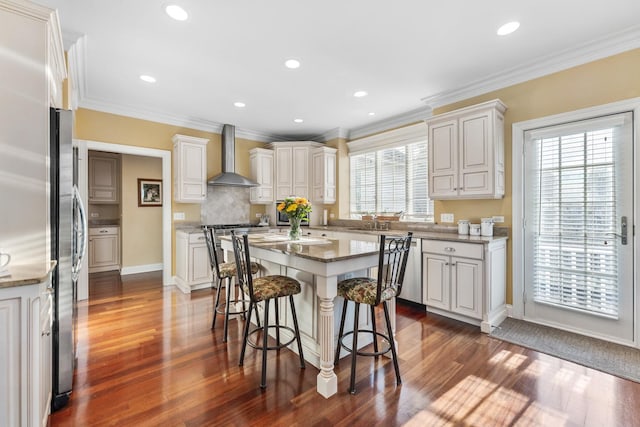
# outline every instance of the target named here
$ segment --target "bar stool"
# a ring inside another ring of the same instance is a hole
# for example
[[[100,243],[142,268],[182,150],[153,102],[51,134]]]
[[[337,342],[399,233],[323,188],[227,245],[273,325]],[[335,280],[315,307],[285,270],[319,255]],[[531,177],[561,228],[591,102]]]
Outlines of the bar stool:
[[[211,329],[215,328],[217,314],[224,314],[223,342],[227,342],[228,336],[229,315],[244,315],[247,311],[245,303],[249,301],[244,299],[244,293],[236,282],[235,302],[242,302],[242,310],[229,309],[232,303],[230,300],[231,283],[233,278],[236,277],[236,262],[223,263],[219,263],[216,248],[216,240],[213,228],[204,226],[203,229],[207,246],[210,264],[214,277],[213,288],[216,281],[217,283],[216,292]],[[223,286],[226,288],[226,295],[225,302],[220,303],[220,293]],[[259,269],[258,263],[251,263],[251,273],[256,274]],[[242,300],[238,301],[239,289],[242,293]],[[227,286],[223,285],[224,279],[227,279]]]
[[[406,237],[394,237],[388,238],[384,235],[380,235],[380,247],[377,279],[366,277],[353,278],[344,280],[338,283],[337,292],[344,300],[334,362],[334,366],[338,364],[341,346],[351,353],[351,375],[349,393],[355,394],[356,355],[377,357],[391,351],[396,376],[397,384],[401,385],[401,380],[393,334],[388,308],[387,301],[400,295],[405,272],[406,265],[411,244],[412,233],[410,231]],[[358,325],[360,304],[370,305],[372,321],[372,330],[359,330]],[[368,333],[373,335],[373,352],[357,351],[358,333]],[[387,331],[386,335],[377,331],[375,321],[375,307],[382,303]],[[344,327],[348,302],[355,302],[354,322],[353,331],[344,333]],[[378,336],[389,343],[389,347],[379,351],[377,339]],[[344,344],[343,339],[349,335],[353,335],[351,348]]]
[[[247,344],[256,349],[262,350],[262,370],[260,388],[266,388],[266,372],[267,350],[277,350],[290,344],[295,340],[297,343],[301,369],[305,369],[305,365],[293,295],[301,293],[301,284],[296,280],[287,276],[273,275],[253,278],[247,267],[251,262],[247,235],[237,236],[232,230],[231,234],[238,274],[237,278],[250,298],[249,310],[245,320],[242,348],[240,353],[239,366],[243,366],[244,358]],[[292,317],[294,328],[279,324],[278,302],[276,298],[289,297]],[[263,324],[251,330],[250,320],[252,311],[256,309],[256,316],[258,302],[264,302],[264,315]],[[271,300],[275,300],[275,325],[269,325],[269,304]],[[294,337],[283,344],[280,340],[280,329],[285,329],[293,333]],[[276,337],[276,346],[268,346],[268,330],[271,328],[275,329]],[[262,331],[262,345],[249,341],[249,335]]]

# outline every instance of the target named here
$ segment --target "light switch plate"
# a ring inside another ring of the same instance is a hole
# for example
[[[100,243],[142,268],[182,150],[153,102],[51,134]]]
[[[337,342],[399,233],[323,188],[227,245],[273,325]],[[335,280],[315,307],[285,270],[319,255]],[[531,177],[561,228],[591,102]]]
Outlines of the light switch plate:
[[[504,220],[504,216],[493,216],[492,218],[494,223],[503,223],[505,219]]]
[[[442,213],[441,216],[441,223],[453,223],[454,221],[454,214],[450,213]]]
[[[185,213],[183,212],[175,212],[173,215],[173,219],[176,220],[185,220]]]

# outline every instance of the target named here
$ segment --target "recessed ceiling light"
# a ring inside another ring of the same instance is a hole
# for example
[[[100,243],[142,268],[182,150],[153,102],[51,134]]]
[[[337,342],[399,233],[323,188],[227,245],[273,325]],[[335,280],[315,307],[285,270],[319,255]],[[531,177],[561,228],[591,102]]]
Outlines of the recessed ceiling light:
[[[153,76],[147,75],[140,75],[140,79],[148,83],[155,83],[156,81],[156,80]]]
[[[293,120],[296,123],[303,123],[304,121],[303,119],[297,118]]]
[[[352,95],[355,97],[364,97],[368,95],[369,94],[365,91],[361,90],[357,91]]]
[[[174,19],[179,21],[183,21],[187,20],[188,16],[188,14],[182,7],[173,4],[171,5],[166,6],[165,11],[170,17]]]
[[[504,24],[497,31],[497,35],[501,35],[501,36],[510,34],[517,30],[519,28],[520,24],[519,22],[515,21]]]
[[[368,116],[375,116],[376,113],[374,112],[370,112],[369,111]]]
[[[234,104],[233,105],[238,108],[243,108],[247,105],[243,102],[234,102]]]
[[[285,61],[285,66],[290,69],[295,69],[299,68],[301,64],[300,63],[298,60],[294,59],[289,59]]]

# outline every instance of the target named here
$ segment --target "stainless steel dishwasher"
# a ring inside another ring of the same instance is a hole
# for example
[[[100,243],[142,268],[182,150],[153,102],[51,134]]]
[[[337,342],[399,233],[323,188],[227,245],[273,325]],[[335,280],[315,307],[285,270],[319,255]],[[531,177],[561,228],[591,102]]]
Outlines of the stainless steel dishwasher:
[[[399,299],[405,300],[420,304],[424,304],[423,299],[422,274],[422,258],[421,239],[417,238],[413,238],[411,242],[411,247],[408,258],[405,273],[402,289]]]

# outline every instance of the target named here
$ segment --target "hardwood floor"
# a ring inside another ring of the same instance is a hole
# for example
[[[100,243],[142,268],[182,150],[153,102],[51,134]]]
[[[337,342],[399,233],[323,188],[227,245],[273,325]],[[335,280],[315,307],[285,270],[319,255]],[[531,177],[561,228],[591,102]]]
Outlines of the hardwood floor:
[[[185,295],[174,287],[162,288],[160,273],[150,273],[121,277],[110,272],[91,275],[90,300],[79,303],[78,365],[70,404],[50,417],[50,426],[91,426],[112,425],[127,426],[284,425],[326,426],[341,425],[427,426],[446,425],[491,426],[498,425],[537,426],[640,426],[640,384],[625,380],[491,338],[471,326],[398,304],[397,335],[403,384],[396,387],[393,367],[389,359],[358,358],[357,395],[348,394],[349,361],[343,358],[336,370],[339,381],[337,395],[326,400],[315,392],[317,370],[312,365],[300,371],[296,354],[287,350],[269,353],[267,390],[258,388],[260,373],[260,353],[248,348],[244,367],[238,367],[240,332],[239,322],[231,321],[228,344],[222,343],[222,321],[215,331],[210,330],[213,291],[205,290]]]

